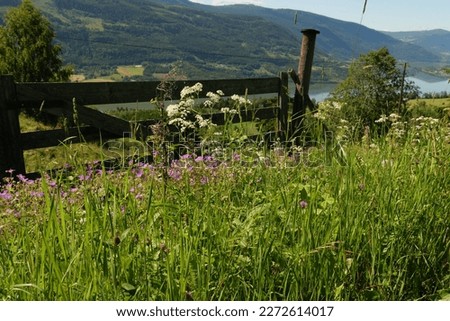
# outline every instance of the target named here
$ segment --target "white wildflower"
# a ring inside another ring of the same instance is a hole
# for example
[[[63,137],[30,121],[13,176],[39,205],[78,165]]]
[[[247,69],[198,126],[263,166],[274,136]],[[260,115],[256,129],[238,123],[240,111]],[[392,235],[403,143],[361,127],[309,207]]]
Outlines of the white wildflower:
[[[252,104],[252,102],[250,100],[235,94],[236,95],[231,96],[231,99],[235,101],[239,104],[241,105]]]
[[[205,104],[206,106],[208,102],[214,104],[216,104],[220,102],[221,96],[219,94],[211,92],[208,92],[206,96],[211,100],[205,102]]]
[[[194,108],[195,104],[195,100],[191,98],[190,98],[183,100],[179,102],[179,106],[183,109],[190,109]]]
[[[173,104],[168,106],[167,105],[166,111],[169,118],[172,118],[179,114],[179,108],[178,104]]]
[[[205,119],[200,115],[196,114],[198,115],[195,116],[196,118],[197,123],[200,128],[208,127],[212,125],[211,120],[207,119]]]
[[[390,118],[388,119],[392,122],[395,122],[401,118],[402,117],[394,113],[391,113],[388,118]]]
[[[332,101],[332,107],[334,107],[334,108],[339,110],[343,107],[342,106],[339,102],[335,101]]]
[[[325,114],[323,114],[319,109],[319,111],[313,114],[313,118],[314,117],[321,120],[325,120],[326,118]]]
[[[196,92],[201,92],[203,90],[203,86],[202,84],[198,82],[199,83],[196,83],[193,87]]]
[[[208,108],[212,108],[214,106],[214,102],[211,100],[207,100],[204,102],[204,106]]]
[[[180,132],[185,132],[187,128],[188,129],[195,129],[195,124],[182,118],[176,118],[169,121],[169,125],[175,125],[180,128]]]
[[[388,121],[388,117],[384,114],[383,113],[379,119],[374,122],[377,123],[386,123],[384,122]]]
[[[182,100],[188,97],[192,97],[194,95],[198,95],[203,89],[203,85],[200,83],[196,83],[195,85],[190,87],[188,86],[184,87],[181,92],[180,95],[180,96]]]
[[[237,110],[232,108],[224,107],[225,108],[221,108],[221,112],[225,114],[228,114],[233,115],[238,114],[238,111]]]

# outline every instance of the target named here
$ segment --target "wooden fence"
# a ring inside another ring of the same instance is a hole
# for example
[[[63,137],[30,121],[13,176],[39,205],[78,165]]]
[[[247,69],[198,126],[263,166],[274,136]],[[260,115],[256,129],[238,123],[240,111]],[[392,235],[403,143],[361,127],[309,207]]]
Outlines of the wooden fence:
[[[147,102],[158,96],[159,82],[79,83],[15,83],[12,76],[0,76],[0,182],[7,169],[15,169],[17,173],[25,173],[24,150],[56,146],[69,137],[75,137],[72,142],[80,141],[79,133],[83,136],[84,141],[93,141],[121,137],[126,133],[132,132],[130,122],[106,114],[87,107],[88,105],[115,104],[134,102]],[[259,95],[276,93],[278,97],[278,105],[256,110],[256,114],[245,112],[235,119],[241,121],[250,121],[254,119],[278,119],[278,135],[286,135],[301,134],[303,117],[307,108],[312,106],[308,91],[312,68],[316,35],[320,32],[312,29],[304,29],[303,33],[298,72],[291,70],[286,73],[281,73],[279,77],[256,79],[226,80],[182,81],[175,82],[176,93],[171,98],[175,100],[184,86],[191,86],[198,82],[203,84],[202,98],[206,93],[220,90],[229,95]],[[86,127],[26,133],[20,133],[19,114],[21,109],[38,108],[50,113],[67,117],[73,116],[74,100],[76,104],[78,121]],[[292,113],[292,121],[288,123],[288,81],[290,75],[295,84],[295,94]],[[151,134],[150,127],[154,120],[140,122],[141,128],[137,138],[144,138]],[[219,125],[224,123],[224,113],[208,115],[214,123]]]
[[[72,137],[72,142],[80,142],[79,132],[83,137],[83,141],[95,141],[123,137],[124,133],[131,133],[131,125],[136,125],[88,107],[88,105],[115,104],[137,102],[148,102],[157,96],[160,83],[152,81],[145,82],[61,83],[15,83],[12,76],[0,76],[0,178],[5,176],[5,171],[12,168],[18,173],[25,173],[25,166],[23,151],[27,150],[57,146],[68,137]],[[279,77],[256,79],[226,80],[182,81],[175,82],[175,92],[172,99],[179,99],[179,91],[186,86],[191,86],[198,82],[203,83],[203,90],[199,98],[203,98],[209,91],[214,92],[219,89],[228,95],[254,95],[273,94],[278,96],[278,105],[263,108],[250,112],[242,112],[240,117],[234,117],[240,121],[250,121],[254,119],[278,119],[278,134],[287,133],[288,129],[288,73],[281,73]],[[52,114],[68,117],[73,116],[73,108],[75,102],[79,122],[86,125],[80,128],[59,129],[25,133],[21,133],[19,123],[19,113],[21,109],[36,108]],[[137,139],[143,139],[151,134],[150,124],[155,124],[155,120],[141,121]],[[212,119],[213,123],[220,125],[224,123],[224,113],[219,113],[206,116]]]

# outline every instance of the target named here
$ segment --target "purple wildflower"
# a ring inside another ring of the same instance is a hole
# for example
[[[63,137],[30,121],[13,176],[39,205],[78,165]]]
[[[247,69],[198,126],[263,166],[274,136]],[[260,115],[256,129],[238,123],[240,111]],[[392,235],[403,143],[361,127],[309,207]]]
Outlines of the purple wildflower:
[[[44,193],[43,192],[31,191],[30,194],[32,197],[42,198],[44,195]]]
[[[209,178],[205,176],[202,176],[201,180],[200,181],[201,184],[204,185],[208,184],[209,182]]]
[[[80,181],[89,181],[91,179],[90,175],[79,175],[78,177]]]
[[[304,200],[303,199],[300,203],[300,207],[303,209],[305,209],[308,205],[308,203]]]
[[[26,183],[28,180],[23,174],[19,174],[16,176],[21,182]]]
[[[181,180],[182,176],[181,171],[175,168],[170,168],[168,171],[168,175],[173,179],[177,181]]]
[[[136,178],[141,178],[144,174],[144,172],[142,168],[139,168],[135,173]]]
[[[11,200],[13,198],[11,194],[8,191],[4,190],[5,191],[0,192],[0,199],[7,200]]]

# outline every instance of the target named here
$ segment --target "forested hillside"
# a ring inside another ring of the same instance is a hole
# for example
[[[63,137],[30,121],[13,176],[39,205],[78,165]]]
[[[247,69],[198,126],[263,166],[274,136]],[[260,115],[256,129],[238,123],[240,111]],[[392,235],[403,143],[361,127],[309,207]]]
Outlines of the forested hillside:
[[[400,60],[430,64],[440,62],[440,57],[416,45],[403,42],[384,34],[357,24],[345,22],[305,12],[269,9],[250,5],[212,6],[201,5],[184,0],[161,1],[157,0],[34,0],[35,5],[52,21],[58,40],[63,44],[65,61],[75,65],[77,70],[89,73],[113,70],[119,65],[144,65],[146,78],[154,78],[167,72],[175,62],[179,62],[185,75],[190,78],[245,77],[270,76],[288,68],[296,68],[300,44],[300,30],[304,28],[314,28],[322,31],[317,41],[316,60],[314,75],[316,81],[335,81],[342,78],[345,74],[348,61],[357,57],[362,53],[385,46]],[[18,5],[21,0],[5,0],[0,6],[0,16],[4,14],[9,7]]]

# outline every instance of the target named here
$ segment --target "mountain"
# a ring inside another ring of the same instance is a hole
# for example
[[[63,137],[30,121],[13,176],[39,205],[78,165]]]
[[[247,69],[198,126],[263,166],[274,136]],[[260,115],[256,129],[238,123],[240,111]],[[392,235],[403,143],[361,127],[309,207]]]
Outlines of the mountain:
[[[425,48],[436,55],[440,56],[443,61],[450,62],[450,31],[439,29],[424,31],[398,32],[386,32],[387,35],[404,42],[419,46]]]
[[[282,27],[258,17],[244,17],[237,15],[208,12],[197,8],[187,1],[119,0],[35,0],[34,2],[51,21],[57,34],[57,40],[63,44],[65,61],[69,62],[81,67],[93,69],[100,66],[105,69],[119,65],[141,64],[147,66],[146,75],[166,73],[174,62],[182,61],[182,70],[188,78],[205,77],[216,78],[226,74],[235,77],[263,76],[272,75],[296,61],[297,51],[295,37],[285,31]]]
[[[302,28],[312,28],[321,30],[317,40],[313,78],[317,81],[336,81],[345,75],[347,62],[362,53],[385,46],[400,60],[430,64],[439,62],[441,57],[415,44],[401,41],[390,36],[354,23],[345,22],[310,13],[291,10],[278,10],[249,5],[207,6],[184,0],[34,0],[33,2],[51,22],[57,34],[57,40],[63,44],[65,61],[86,72],[114,69],[119,65],[145,65],[145,77],[150,78],[166,73],[174,62],[180,62],[182,72],[189,78],[248,77],[269,76],[297,66]],[[2,0],[0,7],[0,17],[4,14],[8,7],[19,5],[20,0]]]
[[[432,54],[425,49],[413,44],[405,43],[382,33],[359,24],[343,21],[311,13],[284,9],[280,10],[276,10],[248,5],[229,5],[231,6],[215,7],[209,10],[219,11],[224,13],[241,14],[252,16],[262,17],[269,21],[276,23],[292,33],[298,36],[300,29],[309,28],[320,30],[320,35],[317,39],[317,49],[329,55],[341,60],[349,60],[369,51],[378,49],[384,46],[388,47],[393,55],[400,60],[419,62],[437,62],[438,58],[436,54]],[[293,22],[297,19],[298,25]]]

